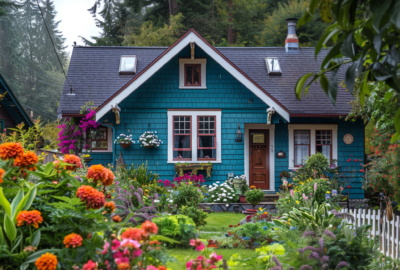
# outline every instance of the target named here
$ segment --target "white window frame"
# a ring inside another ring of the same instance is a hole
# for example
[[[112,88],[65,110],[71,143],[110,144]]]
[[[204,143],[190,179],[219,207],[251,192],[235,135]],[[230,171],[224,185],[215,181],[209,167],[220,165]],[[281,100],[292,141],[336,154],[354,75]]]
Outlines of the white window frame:
[[[310,155],[316,154],[316,130],[332,130],[332,160],[338,160],[338,141],[337,136],[338,124],[328,124],[324,125],[316,124],[288,124],[289,138],[289,169],[294,170],[300,168],[294,166],[294,130],[310,130]]]
[[[96,153],[108,153],[113,152],[113,146],[114,148],[113,139],[113,131],[111,127],[107,127],[107,141],[108,143],[107,150],[91,150],[91,152]],[[107,125],[112,125],[110,124],[105,124],[99,127],[105,127]],[[82,152],[86,152],[86,149],[83,149]],[[84,133],[84,138],[86,138],[86,133]]]
[[[215,163],[221,163],[221,119],[222,111],[195,111],[187,110],[189,111],[175,110],[168,110],[168,159],[167,163],[176,163],[180,162],[195,163],[204,163],[208,162]],[[198,138],[197,130],[198,132],[197,123],[197,116],[216,116],[216,141],[217,139],[216,151],[217,153],[216,160],[211,160],[209,161],[205,160],[197,160],[197,142]],[[192,154],[192,161],[173,160],[173,144],[174,140],[173,135],[173,116],[191,116],[192,118],[191,132]]]
[[[120,58],[119,70],[119,74],[123,75],[125,74],[129,75],[130,74],[136,74],[137,66],[137,59],[136,55],[122,55]],[[122,59],[125,58],[134,58],[134,62],[135,62],[133,71],[125,71],[121,70],[122,66]]]
[[[206,67],[207,59],[205,58],[194,59],[186,58],[180,58],[179,61],[179,89],[207,89],[206,82]],[[200,64],[201,66],[201,75],[200,73],[201,81],[201,86],[185,86],[185,64]]]
[[[267,68],[268,74],[275,75],[281,75],[282,73],[282,71],[280,63],[278,58],[276,57],[267,57],[266,56],[265,61]],[[274,60],[278,61],[279,70],[271,70],[269,65],[268,60]]]

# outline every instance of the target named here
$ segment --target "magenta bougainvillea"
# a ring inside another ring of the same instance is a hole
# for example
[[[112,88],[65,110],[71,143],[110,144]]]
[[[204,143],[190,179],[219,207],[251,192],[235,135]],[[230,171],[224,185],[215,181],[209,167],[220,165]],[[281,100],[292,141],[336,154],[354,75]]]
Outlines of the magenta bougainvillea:
[[[65,123],[57,127],[61,129],[59,134],[59,138],[57,139],[60,143],[58,145],[62,153],[68,153],[73,152],[78,153],[82,151],[82,149],[90,149],[91,147],[90,143],[91,137],[89,133],[85,138],[84,135],[89,129],[96,129],[99,125],[95,120],[95,116],[96,112],[92,109],[86,116],[80,119],[78,118],[68,118]]]

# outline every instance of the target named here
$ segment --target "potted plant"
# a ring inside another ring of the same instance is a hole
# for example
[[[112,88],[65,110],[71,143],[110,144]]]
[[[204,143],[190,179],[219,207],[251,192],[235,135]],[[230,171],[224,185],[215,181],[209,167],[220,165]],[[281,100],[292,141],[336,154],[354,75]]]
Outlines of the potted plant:
[[[290,173],[285,170],[283,171],[279,174],[279,175],[282,181],[286,181],[289,176],[290,178]]]
[[[242,192],[241,193],[242,186],[246,184],[246,176],[244,175],[239,176],[241,177],[237,176],[233,179],[233,185],[236,190],[236,194],[241,194]]]
[[[139,139],[139,143],[141,147],[148,148],[158,147],[163,143],[158,137],[156,134],[158,132],[149,131],[147,131],[141,135]]]
[[[132,143],[136,143],[135,142],[132,138],[132,135],[119,134],[121,135],[119,136],[118,136],[114,143],[117,144],[119,143],[123,148],[129,148]]]
[[[245,193],[246,197],[246,201],[252,205],[254,209],[257,204],[261,202],[264,198],[264,192],[260,189],[253,189],[249,190]]]
[[[83,156],[82,154],[82,158],[85,164],[86,163],[87,164],[92,161],[92,157],[88,154],[84,154]]]

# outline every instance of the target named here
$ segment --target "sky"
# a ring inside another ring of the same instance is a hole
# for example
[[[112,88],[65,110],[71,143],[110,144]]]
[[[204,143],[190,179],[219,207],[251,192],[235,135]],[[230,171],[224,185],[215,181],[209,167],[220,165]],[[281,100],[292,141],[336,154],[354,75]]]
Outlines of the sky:
[[[92,36],[99,36],[100,29],[96,27],[95,20],[92,16],[87,9],[91,8],[94,4],[95,0],[54,0],[55,8],[57,12],[56,19],[57,21],[61,21],[58,28],[63,34],[64,38],[66,38],[65,44],[67,47],[66,49],[70,55],[72,51],[72,46],[74,41],[76,41],[78,45],[85,45],[79,36],[82,36],[88,39]]]

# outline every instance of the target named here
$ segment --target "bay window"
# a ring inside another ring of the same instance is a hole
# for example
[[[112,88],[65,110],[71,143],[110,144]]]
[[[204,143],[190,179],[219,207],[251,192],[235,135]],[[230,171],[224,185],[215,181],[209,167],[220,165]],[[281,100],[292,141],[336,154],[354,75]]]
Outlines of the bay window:
[[[168,162],[172,163],[181,162],[205,162],[209,161],[215,163],[221,162],[221,110],[205,110],[201,111],[191,110],[184,111],[180,110],[168,110]]]

